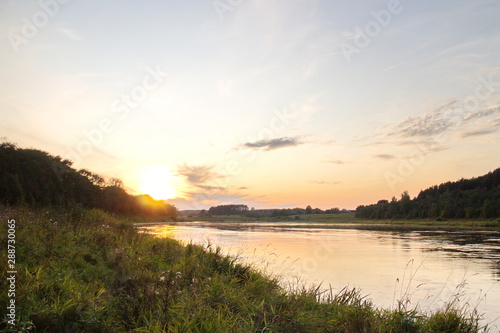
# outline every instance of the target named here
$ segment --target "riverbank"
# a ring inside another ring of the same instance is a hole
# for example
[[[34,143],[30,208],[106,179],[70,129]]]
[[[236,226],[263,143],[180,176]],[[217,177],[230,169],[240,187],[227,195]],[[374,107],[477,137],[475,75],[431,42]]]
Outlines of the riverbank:
[[[283,223],[283,227],[293,227],[294,224],[300,223],[302,228],[306,222],[312,226],[320,224],[324,227],[329,226],[333,228],[344,228],[344,227],[375,230],[379,229],[384,230],[391,229],[404,230],[402,229],[415,230],[423,229],[446,230],[458,230],[462,229],[481,230],[500,230],[500,219],[451,219],[447,220],[425,219],[419,219],[375,220],[356,218],[355,213],[349,212],[345,213],[331,214],[310,214],[286,216],[274,217],[250,217],[242,215],[212,216],[192,216],[179,218],[179,221],[186,222],[195,222],[202,221],[217,224],[221,223],[228,224],[259,223],[267,222],[274,223]]]
[[[222,255],[219,248],[212,246],[182,245],[171,238],[162,239],[138,232],[131,221],[115,218],[99,210],[74,210],[66,212],[42,210],[14,209],[0,206],[0,219],[4,222],[15,220],[16,289],[13,297],[8,296],[7,270],[2,270],[0,305],[5,310],[13,298],[16,305],[16,326],[12,327],[3,314],[0,326],[1,331],[50,332],[403,332],[479,332],[479,314],[472,312],[463,312],[453,300],[441,309],[432,313],[420,313],[409,304],[406,299],[401,299],[397,308],[391,311],[379,308],[356,290],[345,288],[337,293],[325,293],[316,288],[295,287],[291,290],[280,287],[277,280],[241,263],[237,259]],[[7,263],[7,233],[1,232],[2,262]]]

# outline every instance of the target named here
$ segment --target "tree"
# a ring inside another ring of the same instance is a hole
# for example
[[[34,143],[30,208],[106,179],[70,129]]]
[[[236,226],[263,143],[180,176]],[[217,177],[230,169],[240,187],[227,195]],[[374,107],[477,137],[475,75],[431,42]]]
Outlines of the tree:
[[[94,185],[101,188],[105,186],[106,182],[104,178],[85,169],[82,169],[78,171],[81,175],[85,177]],[[109,181],[114,180],[112,184],[121,183],[121,187],[123,184],[121,180],[114,178],[113,178]],[[109,186],[113,186],[115,185],[111,185]]]
[[[422,190],[416,198],[411,199],[407,192],[402,193],[399,202],[394,196],[390,202],[386,200],[379,200],[376,204],[365,206],[359,206],[356,210],[356,216],[364,218],[423,218],[427,217],[436,218],[440,217],[453,218],[476,218],[480,216],[484,218],[500,217],[500,168],[482,176],[470,179],[461,179],[455,182],[448,182]]]
[[[110,187],[114,187],[123,188],[123,184],[122,180],[121,180],[117,178],[110,178],[107,183],[107,186]]]
[[[432,203],[428,216],[432,218],[436,218],[439,217],[440,214],[439,207],[436,203]]]
[[[313,210],[311,206],[309,205],[308,205],[305,210],[305,213],[308,214],[312,214]]]
[[[340,209],[337,207],[329,209],[328,209],[324,211],[324,213],[329,214],[336,214],[340,213]]]
[[[113,178],[106,182],[103,178],[87,170],[83,169],[78,171],[73,168],[71,161],[63,159],[59,156],[53,156],[45,152],[34,149],[21,149],[12,143],[0,143],[0,202],[9,205],[23,204],[24,203],[37,207],[53,206],[57,207],[80,206],[87,208],[100,208],[111,212],[137,215],[151,214],[168,217],[175,219],[177,211],[175,207],[166,203],[152,199],[143,202],[148,202],[150,206],[140,204],[141,199],[127,193],[124,189],[123,182],[119,179]]]
[[[402,214],[404,215],[402,216],[407,216],[411,207],[411,199],[407,191],[405,191],[401,194],[401,198],[399,202]]]
[[[20,204],[24,202],[25,195],[20,183],[18,175],[14,175],[10,173],[6,173],[2,174],[0,172],[0,202],[4,202],[6,204],[11,205]]]
[[[234,215],[243,214],[248,211],[248,207],[247,205],[235,204],[230,204],[228,205],[221,205],[213,207],[210,207],[209,211],[207,212],[211,215]]]
[[[481,217],[484,218],[488,218],[495,217],[495,212],[493,203],[490,199],[486,199],[481,209]]]

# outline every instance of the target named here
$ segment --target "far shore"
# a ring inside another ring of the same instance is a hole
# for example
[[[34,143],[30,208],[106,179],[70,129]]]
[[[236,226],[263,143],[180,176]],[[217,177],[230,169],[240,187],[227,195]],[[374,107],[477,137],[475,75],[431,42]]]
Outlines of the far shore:
[[[272,224],[273,227],[288,228],[300,227],[301,228],[345,228],[371,230],[439,230],[447,231],[456,230],[477,230],[500,231],[500,219],[448,219],[439,221],[435,219],[416,219],[386,220],[382,219],[373,220],[356,218],[352,212],[347,213],[329,214],[311,214],[271,217],[252,217],[241,215],[207,216],[184,216],[179,218],[177,222],[164,222],[170,224],[189,222],[196,223],[202,223],[206,225],[234,227],[241,227],[251,224]],[[139,226],[144,226],[154,224],[158,224],[161,222],[151,222],[149,223],[135,223]]]

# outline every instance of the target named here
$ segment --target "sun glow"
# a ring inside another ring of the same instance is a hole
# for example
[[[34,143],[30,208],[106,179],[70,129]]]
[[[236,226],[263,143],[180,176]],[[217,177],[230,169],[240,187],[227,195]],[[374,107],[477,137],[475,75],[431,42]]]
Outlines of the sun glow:
[[[175,176],[166,168],[161,166],[151,166],[142,168],[139,172],[139,191],[143,194],[147,194],[155,199],[160,200],[170,199],[177,196],[176,190],[177,180]]]

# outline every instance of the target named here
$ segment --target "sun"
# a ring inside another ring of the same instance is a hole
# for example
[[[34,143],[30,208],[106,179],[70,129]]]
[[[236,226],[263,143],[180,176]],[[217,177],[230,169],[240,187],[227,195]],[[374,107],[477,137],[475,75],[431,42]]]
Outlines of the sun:
[[[139,170],[139,191],[143,194],[147,194],[157,200],[163,200],[175,198],[177,196],[176,191],[176,178],[166,167],[160,166],[148,166]]]

